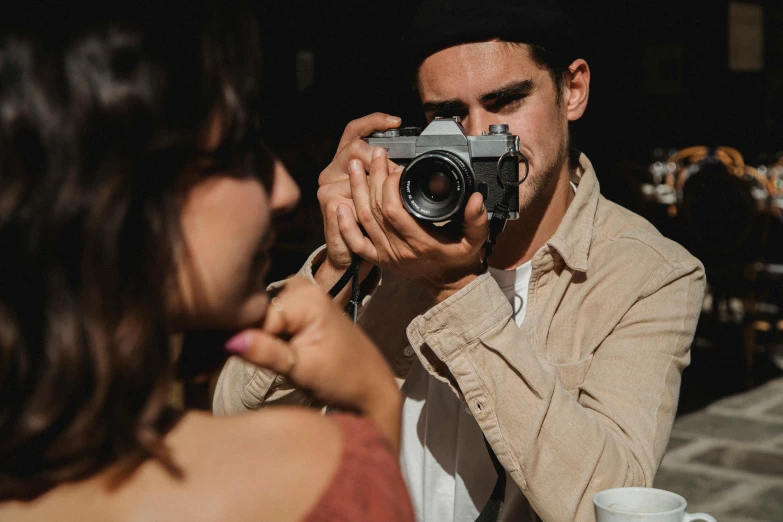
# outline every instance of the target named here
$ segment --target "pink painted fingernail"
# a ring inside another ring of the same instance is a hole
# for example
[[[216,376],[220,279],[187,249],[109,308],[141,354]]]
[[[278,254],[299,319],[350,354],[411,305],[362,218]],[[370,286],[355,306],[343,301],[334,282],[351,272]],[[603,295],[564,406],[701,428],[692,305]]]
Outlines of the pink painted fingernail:
[[[349,209],[347,205],[345,204],[340,204],[337,208],[337,214],[340,216],[345,214],[348,213]]]
[[[228,351],[237,354],[241,354],[246,352],[250,348],[251,344],[249,335],[248,335],[243,332],[235,335],[231,338],[225,343],[224,348]]]

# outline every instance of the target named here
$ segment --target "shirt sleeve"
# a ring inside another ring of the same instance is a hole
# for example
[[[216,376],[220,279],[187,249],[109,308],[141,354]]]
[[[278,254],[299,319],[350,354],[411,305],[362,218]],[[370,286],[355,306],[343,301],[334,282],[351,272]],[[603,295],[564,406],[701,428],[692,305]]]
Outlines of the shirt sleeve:
[[[689,364],[689,351],[700,310],[705,286],[703,268],[697,261],[688,266],[665,265],[651,275],[640,295],[613,330],[596,349],[577,398],[561,384],[556,368],[547,360],[537,356],[529,340],[514,323],[510,304],[489,274],[482,275],[454,295],[413,320],[407,330],[409,340],[425,367],[450,385],[470,409],[503,466],[513,478],[543,520],[593,520],[592,495],[603,489],[624,486],[650,486],[666,447],[676,409],[682,370]]]

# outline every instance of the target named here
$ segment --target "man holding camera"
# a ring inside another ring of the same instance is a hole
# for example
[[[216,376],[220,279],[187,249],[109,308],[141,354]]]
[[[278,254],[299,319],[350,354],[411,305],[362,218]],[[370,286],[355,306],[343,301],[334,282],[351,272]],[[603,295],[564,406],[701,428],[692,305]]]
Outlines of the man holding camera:
[[[590,160],[569,149],[568,123],[582,117],[588,102],[591,69],[575,55],[564,14],[553,2],[424,0],[407,43],[417,64],[416,81],[427,119],[458,116],[468,136],[490,131],[490,125],[507,124],[528,164],[520,163],[520,177],[530,170],[518,189],[519,218],[508,221],[490,256],[485,260],[490,215],[496,207],[476,191],[461,206],[460,233],[416,219],[406,208],[399,190],[404,169],[361,138],[400,126],[399,118],[377,113],[348,124],[333,161],[320,175],[319,197],[325,222],[326,247],[313,254],[300,273],[329,290],[351,263],[352,252],[364,259],[359,323],[378,344],[401,381],[404,398],[401,461],[419,520],[494,520],[593,520],[592,496],[603,489],[622,486],[650,486],[664,453],[676,410],[681,374],[687,363],[705,286],[703,266],[680,246],[662,237],[647,221],[602,198]],[[307,402],[305,394],[291,390],[283,378],[232,359],[221,373],[214,404],[217,413],[235,412],[269,403]],[[348,301],[349,288],[335,298],[342,304]]]

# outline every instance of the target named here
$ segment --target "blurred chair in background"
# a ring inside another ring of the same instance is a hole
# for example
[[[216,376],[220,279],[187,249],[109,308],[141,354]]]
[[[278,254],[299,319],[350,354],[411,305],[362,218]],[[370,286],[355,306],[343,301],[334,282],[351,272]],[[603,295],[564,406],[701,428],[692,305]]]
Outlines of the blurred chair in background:
[[[754,382],[755,356],[761,346],[759,340],[767,341],[762,345],[776,345],[781,318],[781,279],[773,260],[779,258],[783,236],[780,221],[773,210],[773,185],[763,170],[746,165],[740,153],[731,147],[709,148],[701,146],[682,149],[668,159],[677,166],[677,170],[669,169],[664,183],[674,189],[681,242],[705,264],[712,302],[710,320],[715,324],[726,320],[739,324],[742,330],[743,355],[746,367],[746,383],[749,387]]]

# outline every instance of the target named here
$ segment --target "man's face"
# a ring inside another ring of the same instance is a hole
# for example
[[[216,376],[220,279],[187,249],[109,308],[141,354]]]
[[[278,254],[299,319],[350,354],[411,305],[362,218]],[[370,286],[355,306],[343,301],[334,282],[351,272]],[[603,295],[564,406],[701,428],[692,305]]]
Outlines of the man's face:
[[[520,187],[520,209],[523,213],[544,194],[552,191],[558,175],[566,171],[568,154],[568,117],[565,100],[558,103],[555,85],[548,71],[533,61],[527,46],[494,41],[454,46],[431,55],[421,65],[418,72],[418,86],[424,110],[429,122],[436,116],[459,116],[468,135],[479,135],[493,124],[504,123],[509,125],[510,132],[519,136],[522,152],[529,160],[530,170],[527,180]],[[568,100],[568,89],[564,87],[562,97]],[[520,176],[524,171],[524,166],[520,163]]]

